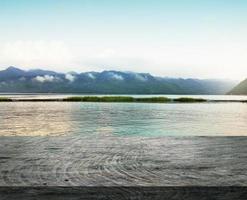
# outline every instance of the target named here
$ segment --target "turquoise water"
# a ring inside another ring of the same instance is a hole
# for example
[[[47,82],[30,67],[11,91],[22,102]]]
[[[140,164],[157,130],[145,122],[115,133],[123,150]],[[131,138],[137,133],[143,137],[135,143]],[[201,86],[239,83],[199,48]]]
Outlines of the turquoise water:
[[[154,104],[144,103],[140,104],[136,103],[91,103],[69,102],[2,102],[0,105],[0,135],[5,136],[13,135],[24,136],[33,136],[48,135],[52,136],[61,135],[93,135],[144,136],[240,136],[247,135],[247,103],[208,103],[178,104]]]

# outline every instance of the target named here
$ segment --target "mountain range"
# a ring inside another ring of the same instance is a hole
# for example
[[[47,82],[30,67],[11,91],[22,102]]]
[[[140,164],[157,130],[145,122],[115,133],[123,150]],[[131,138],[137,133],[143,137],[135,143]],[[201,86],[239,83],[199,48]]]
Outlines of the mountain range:
[[[74,72],[64,73],[60,73],[52,71],[38,69],[34,70],[24,70],[11,66],[4,70],[0,71],[0,92],[11,93],[76,93],[99,94],[224,94],[230,91],[237,83],[236,81],[208,79],[194,79],[172,78],[152,76],[150,73],[140,73],[116,71],[90,72],[78,73]]]

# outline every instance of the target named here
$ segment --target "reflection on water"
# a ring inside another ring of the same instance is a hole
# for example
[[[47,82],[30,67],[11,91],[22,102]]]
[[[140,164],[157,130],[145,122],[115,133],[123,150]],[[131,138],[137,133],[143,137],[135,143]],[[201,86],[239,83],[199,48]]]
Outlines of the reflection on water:
[[[48,135],[52,136],[63,135],[67,134],[73,130],[71,121],[70,104],[66,104],[63,105],[55,101],[51,106],[45,103],[28,103],[28,104],[19,102],[18,104],[14,103],[8,104],[0,104],[0,135],[11,136],[43,136]]]
[[[178,136],[182,135],[187,136],[193,135],[206,136],[223,135],[236,136],[247,135],[247,104],[241,103],[216,103],[174,104],[165,104],[111,103],[91,103],[69,102],[5,102],[0,104],[0,135],[5,136],[17,135],[20,136],[29,136],[48,135],[52,136],[63,135],[118,135],[165,136]]]

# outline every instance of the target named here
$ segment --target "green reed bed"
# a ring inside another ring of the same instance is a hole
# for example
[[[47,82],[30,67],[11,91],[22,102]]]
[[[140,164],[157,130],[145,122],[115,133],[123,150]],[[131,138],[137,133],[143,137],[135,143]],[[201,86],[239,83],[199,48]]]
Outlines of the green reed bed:
[[[70,102],[126,102],[147,103],[193,103],[210,102],[214,102],[213,100],[209,101],[205,99],[197,98],[192,98],[184,97],[180,98],[172,99],[165,97],[141,97],[121,96],[81,96],[83,97],[77,96],[73,96],[75,97],[70,97],[62,99],[12,99],[4,97],[0,97],[0,102],[8,102],[12,101],[19,102],[55,102],[59,101]]]
[[[141,98],[137,98],[126,96],[105,96],[101,97],[93,96],[87,96],[83,97],[69,97],[63,100],[66,101],[71,101],[88,102],[135,102],[146,103],[144,102],[153,103],[157,103],[170,102],[171,100],[167,98],[163,97],[159,97]]]
[[[144,102],[151,103],[162,103],[171,102],[171,99],[164,97],[151,97],[149,98],[136,98],[134,99],[136,103],[137,102],[142,102],[146,103]]]
[[[3,97],[0,97],[0,102],[6,102],[13,101],[11,99]]]
[[[206,99],[198,98],[193,98],[183,97],[181,98],[173,99],[174,102],[188,103],[199,102],[206,102],[207,100]]]
[[[105,96],[101,97],[93,96],[86,96],[82,97],[69,97],[65,99],[62,100],[67,101],[73,101],[77,102],[75,101],[84,102],[134,102],[134,98],[133,97],[121,96]]]
[[[128,102],[147,103],[160,103],[179,102],[191,103],[194,102],[205,102],[208,100],[203,99],[185,98],[171,99],[164,97],[159,97],[137,98],[125,96],[105,96],[101,97],[93,96],[85,96],[83,97],[70,97],[63,99],[63,101],[82,102]]]

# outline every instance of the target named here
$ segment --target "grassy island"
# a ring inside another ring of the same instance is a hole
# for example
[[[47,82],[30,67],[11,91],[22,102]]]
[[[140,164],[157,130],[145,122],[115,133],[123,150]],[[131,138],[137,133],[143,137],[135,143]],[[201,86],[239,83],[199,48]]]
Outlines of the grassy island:
[[[33,99],[26,98],[20,99],[13,99],[4,97],[0,97],[0,102],[11,102],[9,101],[16,102],[110,102],[124,102],[132,103],[130,102],[137,103],[193,103],[214,102],[245,102],[246,104],[246,101],[237,101],[217,100],[208,100],[200,98],[194,98],[184,97],[172,99],[172,98],[163,97],[157,96],[159,97],[141,97],[121,96],[75,96],[73,97],[62,98],[40,99],[35,98]]]
[[[157,103],[170,102],[171,100],[165,97],[159,97],[141,98],[137,98],[126,96],[105,96],[101,97],[93,96],[86,96],[84,97],[69,97],[65,99],[62,100],[67,101],[72,101],[89,102],[150,102]]]
[[[183,98],[179,98],[172,100],[175,102],[189,103],[198,102],[205,102],[208,100],[200,98],[195,98],[181,97]]]
[[[6,102],[13,101],[11,99],[3,97],[0,97],[0,102]]]
[[[133,97],[123,96],[105,96],[101,97],[93,96],[86,96],[82,97],[69,97],[62,100],[65,101],[73,101],[77,102],[75,101],[86,102],[133,102],[134,100],[134,98]]]
[[[82,97],[70,97],[63,99],[63,101],[84,102],[128,102],[147,103],[160,103],[179,102],[191,103],[196,102],[205,102],[208,100],[203,99],[189,98],[185,98],[171,99],[164,97],[149,97],[137,98],[126,96],[105,96],[101,97],[93,96],[86,96]]]

